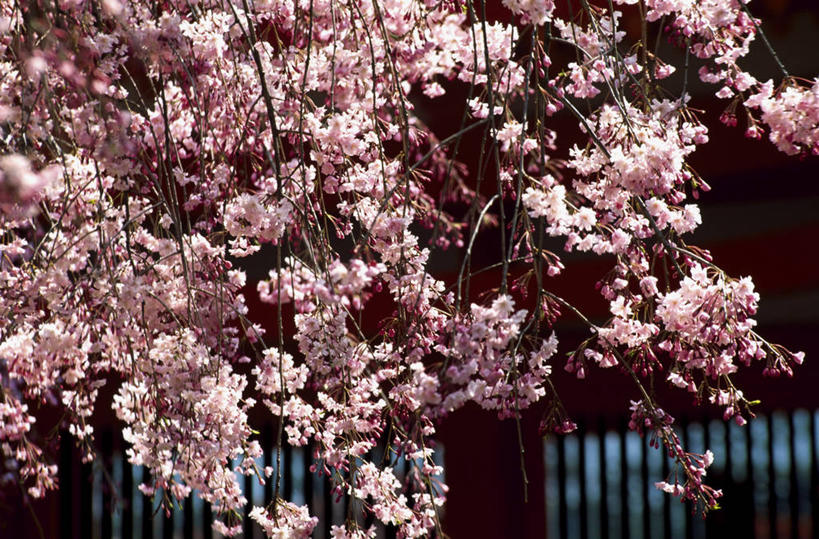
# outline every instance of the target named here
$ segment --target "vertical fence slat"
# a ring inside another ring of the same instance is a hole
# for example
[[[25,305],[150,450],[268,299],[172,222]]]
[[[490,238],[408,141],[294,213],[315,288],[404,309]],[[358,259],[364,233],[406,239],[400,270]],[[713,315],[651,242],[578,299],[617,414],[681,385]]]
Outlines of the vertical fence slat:
[[[693,523],[693,515],[696,508],[689,507],[689,503],[686,503],[685,520],[684,519],[685,534],[685,539],[693,539],[693,532],[694,528]],[[680,425],[680,433],[679,437],[683,448],[687,448],[690,441],[689,430],[689,423],[687,420],[683,420]]]
[[[752,500],[748,508],[750,519],[753,524],[754,536],[756,535],[756,520],[757,516],[756,512],[755,479],[753,460],[751,433],[751,424],[749,423],[743,427],[743,437],[745,453],[746,469],[746,480],[751,490],[751,496]]]
[[[283,442],[282,452],[283,482],[283,498],[287,500],[292,500],[293,490],[292,447],[286,442],[286,438]]]
[[[252,539],[253,535],[253,522],[250,518],[249,515],[253,505],[253,498],[252,494],[254,486],[254,477],[247,474],[244,478],[244,493],[247,499],[244,510],[243,521],[243,527],[244,539]]]
[[[141,517],[142,535],[142,539],[153,539],[153,504],[150,496],[142,495],[142,513]],[[150,483],[151,478],[148,468],[143,466],[142,471],[142,483]]]
[[[581,423],[577,433],[579,450],[578,451],[578,457],[579,461],[578,466],[579,485],[580,501],[579,506],[580,528],[580,535],[581,539],[588,539],[588,510],[586,480],[587,473],[585,444],[586,440],[586,428],[585,423]]]
[[[789,492],[790,520],[790,530],[792,539],[799,539],[799,506],[798,481],[796,451],[796,432],[794,418],[794,413],[788,414],[788,429],[789,457],[790,461],[789,478],[790,485]]]
[[[333,512],[332,511],[333,501],[331,489],[331,483],[330,478],[326,476],[322,476],[323,480],[322,482],[323,508],[324,537],[329,539],[331,536],[332,516]]]
[[[193,496],[196,495],[192,493],[187,497],[185,499],[183,509],[183,539],[193,539],[194,531],[194,521],[193,500]]]
[[[213,530],[212,525],[213,521],[213,517],[211,505],[207,503],[203,503],[203,539],[213,539]]]
[[[819,420],[819,412],[810,412],[810,419],[810,496],[811,518],[811,528],[812,537],[819,536],[819,464],[817,461],[817,448],[817,420]]]
[[[173,539],[174,535],[174,512],[172,506],[170,510],[166,510],[164,507],[160,509],[162,516],[162,529],[163,539]]]
[[[609,539],[608,481],[608,471],[606,450],[605,445],[606,445],[607,431],[605,422],[601,419],[598,425],[598,434],[599,444],[598,448],[600,464],[600,490],[601,494],[600,509],[600,527],[602,539]]]
[[[733,469],[733,448],[732,443],[731,430],[733,427],[733,422],[730,422],[725,425],[724,433],[725,447],[725,470],[724,474],[729,482],[734,482]]]
[[[626,422],[621,422],[620,427],[618,431],[620,447],[620,473],[619,477],[620,493],[620,513],[621,535],[621,539],[627,539],[631,537],[630,530],[630,512],[628,502],[628,470],[627,447],[627,438],[628,428]]]
[[[80,536],[84,538],[92,538],[93,520],[93,465],[90,463],[83,463],[81,467],[80,494]]]
[[[122,465],[123,475],[121,493],[122,519],[122,539],[133,539],[133,491],[134,487],[133,482],[133,468],[131,464],[121,451],[119,457],[122,461]]]
[[[63,537],[68,538],[73,537],[74,533],[74,525],[73,520],[74,512],[73,508],[74,494],[73,490],[74,488],[72,473],[74,469],[73,452],[73,441],[68,432],[63,431],[60,435],[60,455],[59,478],[61,505],[60,509],[61,529]]]
[[[312,440],[304,448],[304,490],[305,502],[310,510],[311,514],[315,514],[315,504],[313,499],[314,493],[313,482],[314,484],[314,475],[311,471],[313,451]]]
[[[651,538],[651,525],[650,527],[651,514],[649,500],[649,488],[653,488],[653,482],[650,481],[648,466],[648,454],[647,437],[640,438],[640,454],[641,460],[640,467],[642,502],[642,535],[643,539],[647,539]]]
[[[700,422],[703,429],[703,453],[707,448],[711,448],[712,436],[711,422],[707,417],[703,417]],[[702,523],[705,528],[705,536],[708,537],[712,536],[711,530],[713,527],[712,520],[706,519]],[[711,467],[708,471],[709,476],[713,476],[715,463],[712,463]]]
[[[671,496],[663,495],[662,500],[663,534],[665,539],[671,539],[672,535],[671,510]],[[663,480],[668,480],[670,471],[668,452],[667,448],[661,444],[658,450],[661,451]]]
[[[725,465],[724,476],[727,484],[732,486],[737,484],[736,479],[733,474],[734,470],[733,463],[733,442],[731,434],[732,422],[730,422],[725,425],[724,434],[724,439]],[[740,490],[734,487],[732,490],[738,495]],[[733,515],[739,515],[735,508],[731,513]],[[753,496],[744,498],[750,500],[753,504]]]
[[[768,510],[769,538],[773,539],[777,537],[777,509],[776,482],[776,471],[774,453],[773,416],[768,414],[767,422],[768,482]]]
[[[101,535],[102,539],[112,539],[113,535],[113,529],[112,516],[115,508],[113,502],[112,489],[116,488],[113,479],[113,434],[111,430],[106,430],[101,433],[101,447],[104,470],[102,485],[102,504],[101,527]]]
[[[568,512],[566,498],[566,475],[565,439],[562,435],[557,438],[557,462],[558,484],[559,507],[558,510],[558,522],[560,539],[568,539]]]

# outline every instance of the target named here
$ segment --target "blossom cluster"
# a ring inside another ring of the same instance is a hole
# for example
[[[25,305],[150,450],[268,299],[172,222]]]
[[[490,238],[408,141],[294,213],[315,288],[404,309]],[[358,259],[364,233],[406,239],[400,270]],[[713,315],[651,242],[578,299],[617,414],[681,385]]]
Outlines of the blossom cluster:
[[[646,52],[645,38],[630,44],[620,11],[586,5],[572,18],[559,17],[553,1],[503,0],[519,25],[487,20],[482,6],[430,0],[337,1],[36,1],[0,4],[0,409],[0,447],[10,473],[35,498],[56,487],[56,468],[45,450],[50,426],[38,423],[38,410],[53,406],[63,411],[60,428],[72,434],[89,460],[94,454],[94,412],[102,387],[110,383],[130,462],[147,467],[152,479],[140,487],[145,494],[163,493],[165,508],[195,492],[221,515],[213,526],[227,536],[241,532],[240,514],[248,502],[239,485],[242,474],[277,483],[274,501],[247,513],[269,537],[309,537],[318,520],[306,508],[279,497],[278,480],[255,464],[262,450],[249,417],[258,403],[283,423],[280,444],[317,447],[311,466],[361,509],[332,531],[334,537],[372,537],[376,529],[362,527],[368,516],[410,538],[441,533],[440,511],[448,489],[432,456],[439,421],[471,402],[508,419],[546,398],[558,432],[572,429],[550,377],[559,344],[552,327],[559,313],[573,312],[590,325],[591,337],[569,354],[565,368],[581,377],[594,366],[631,372],[636,390],[646,392],[637,375],[664,369],[670,386],[708,388],[704,398],[741,422],[750,404],[730,378],[739,367],[765,361],[765,375],[789,374],[802,357],[765,341],[752,330],[758,298],[749,279],[733,279],[682,238],[702,222],[692,196],[708,187],[686,161],[709,136],[684,96],[672,98],[662,84],[674,68]],[[740,0],[645,1],[645,23],[710,64],[700,73],[769,127],[772,141],[787,154],[816,150],[818,86],[760,84],[737,65],[759,30]],[[612,314],[594,322],[550,290],[548,279],[565,269],[559,255],[543,248],[545,235],[564,238],[566,249],[614,256],[614,267],[598,284]],[[686,453],[651,394],[632,409],[634,430],[654,431],[686,478],[660,488],[713,507],[717,495],[702,482],[709,458]],[[464,91],[462,123],[456,133],[437,133],[424,123],[425,109]],[[551,115],[571,113],[587,143],[568,148],[568,161],[555,158],[560,134],[548,129]],[[470,131],[482,133],[477,168],[459,162],[460,145]],[[552,65],[552,43],[569,44],[577,54],[564,65]],[[433,270],[442,258],[457,261],[457,279]],[[490,272],[497,286],[481,288],[476,275]],[[268,269],[267,278],[250,283],[251,268]],[[492,226],[500,244],[483,249]],[[265,307],[250,313],[248,294]],[[397,463],[408,463],[408,473],[395,475]]]
[[[672,429],[673,418],[663,410],[655,407],[643,400],[631,402],[629,427],[644,437],[647,433],[651,438],[651,444],[658,446],[663,444],[669,456],[675,459],[678,468],[672,472],[674,482],[660,481],[655,484],[658,489],[707,508],[714,506],[722,495],[722,491],[713,488],[704,483],[704,478],[714,459],[713,453],[708,449],[702,455],[685,451],[676,432]]]

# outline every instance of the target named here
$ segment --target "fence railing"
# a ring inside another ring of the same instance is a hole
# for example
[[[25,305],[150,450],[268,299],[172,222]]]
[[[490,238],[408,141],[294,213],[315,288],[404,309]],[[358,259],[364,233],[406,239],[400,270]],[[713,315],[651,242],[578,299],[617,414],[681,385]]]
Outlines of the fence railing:
[[[657,490],[653,483],[671,478],[670,461],[663,451],[649,447],[648,442],[622,425],[616,430],[601,424],[582,424],[576,433],[567,437],[552,437],[545,441],[547,519],[548,535],[555,538],[648,539],[694,538],[723,536],[750,538],[800,538],[819,537],[819,479],[817,471],[817,428],[819,413],[802,410],[757,417],[744,427],[718,421],[681,422],[677,431],[688,450],[698,452],[710,447],[716,458],[707,475],[707,483],[724,491],[720,509],[709,514],[704,521],[690,506]]]
[[[141,483],[150,481],[148,470],[140,466],[133,466],[126,461],[124,443],[109,431],[103,431],[98,435],[100,450],[97,461],[83,464],[71,438],[65,435],[60,451],[60,530],[63,538],[104,539],[118,538],[127,539],[210,539],[218,535],[211,528],[214,516],[210,506],[193,494],[168,514],[158,506],[163,494],[158,492],[153,499],[137,489]],[[319,516],[319,523],[312,536],[316,538],[329,538],[332,524],[343,524],[350,501],[346,495],[335,496],[329,479],[310,472],[312,445],[296,448],[285,445],[281,448],[282,478],[280,496],[297,504],[307,504],[312,515]],[[268,505],[274,497],[273,478],[261,485],[256,477],[239,478],[248,503],[244,512],[244,538],[262,537],[261,529],[247,516],[253,505]],[[264,454],[258,463],[260,468],[267,466],[276,469],[276,451],[272,427],[262,430],[261,438]],[[393,526],[380,526],[376,536],[386,539],[393,539],[397,533]],[[406,473],[406,466],[399,466],[397,476]],[[371,520],[361,524],[371,525]]]
[[[806,538],[819,536],[819,474],[817,467],[819,412],[799,411],[758,417],[742,428],[719,421],[681,421],[677,430],[688,450],[700,452],[709,447],[716,455],[708,474],[708,484],[723,490],[722,508],[702,520],[690,507],[654,488],[654,482],[667,479],[673,471],[664,452],[648,447],[648,441],[627,430],[625,423],[614,429],[602,423],[582,424],[575,435],[548,438],[544,443],[547,530],[549,538],[656,539],[715,537],[729,533],[732,538]],[[151,479],[145,469],[128,464],[122,441],[109,430],[99,433],[100,455],[95,462],[83,464],[70,438],[66,436],[60,452],[60,528],[63,538],[104,539],[213,538],[211,508],[193,495],[168,515],[158,507],[160,495],[154,499],[139,492],[138,484]],[[330,538],[330,526],[343,523],[350,501],[345,497],[335,498],[329,479],[310,473],[312,447],[296,448],[282,447],[282,497],[307,506],[320,520],[314,538]],[[272,480],[263,486],[252,476],[242,479],[245,496],[255,505],[268,504],[273,496]],[[273,428],[262,430],[261,439],[265,452],[259,466],[276,466]],[[245,518],[245,538],[261,537],[261,532],[250,519]],[[388,539],[395,537],[395,528],[381,527],[377,537]]]

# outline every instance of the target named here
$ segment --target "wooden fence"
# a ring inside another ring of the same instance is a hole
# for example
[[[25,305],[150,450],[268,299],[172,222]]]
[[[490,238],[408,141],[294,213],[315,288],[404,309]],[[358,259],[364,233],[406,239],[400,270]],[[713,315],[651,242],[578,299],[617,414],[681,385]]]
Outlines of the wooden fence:
[[[707,483],[724,491],[720,509],[711,513],[705,520],[691,512],[692,507],[660,492],[653,484],[669,477],[669,460],[663,452],[649,447],[648,442],[621,425],[618,430],[608,430],[600,425],[582,425],[576,434],[566,437],[548,439],[545,443],[548,536],[558,538],[644,539],[717,537],[760,538],[800,538],[819,537],[819,485],[817,473],[817,426],[819,414],[801,410],[791,413],[778,413],[756,418],[743,428],[720,421],[683,422],[677,430],[688,449],[699,453],[708,447],[715,453],[715,460],[707,475]]]
[[[659,492],[653,485],[672,474],[667,457],[622,425],[615,430],[602,424],[582,424],[573,436],[548,438],[544,443],[547,529],[550,538],[642,539],[715,537],[726,534],[744,538],[806,538],[819,536],[819,476],[817,469],[819,412],[798,411],[759,417],[742,428],[719,421],[681,422],[678,432],[689,450],[700,452],[710,447],[717,456],[708,473],[708,483],[724,492],[722,508],[703,520],[691,512],[691,507]],[[209,506],[192,495],[169,515],[157,509],[159,502],[141,494],[136,486],[150,479],[144,469],[127,464],[122,443],[111,431],[99,433],[100,455],[95,462],[83,464],[69,437],[61,448],[60,527],[63,537],[90,539],[211,538],[215,535],[210,526],[213,516]],[[314,538],[330,538],[330,525],[342,523],[348,509],[346,496],[335,500],[329,481],[309,472],[311,448],[282,447],[282,497],[307,506],[320,519]],[[246,498],[258,506],[273,499],[272,480],[262,487],[254,477],[242,480]],[[273,429],[262,431],[263,458],[259,465],[276,466]],[[244,537],[261,537],[261,531],[247,518]],[[381,527],[377,537],[395,538],[395,529]]]
[[[214,516],[210,506],[193,494],[168,515],[159,506],[161,491],[152,499],[138,490],[138,485],[151,479],[148,471],[142,467],[132,466],[124,457],[124,444],[109,431],[98,434],[100,449],[98,461],[83,464],[69,435],[62,439],[60,469],[60,529],[63,538],[104,539],[169,539],[173,538],[206,539],[218,536],[211,528]],[[333,494],[330,480],[310,472],[312,446],[295,448],[285,445],[281,450],[282,474],[280,496],[297,504],[307,504],[312,514],[320,518],[314,534],[316,538],[329,538],[331,525],[343,523],[350,502],[347,496],[338,497]],[[244,538],[262,538],[261,530],[247,515],[253,505],[267,505],[274,498],[273,478],[261,485],[256,477],[239,478],[248,503],[244,512]],[[276,467],[276,451],[272,427],[262,431],[262,445],[266,450],[257,465]],[[391,526],[378,528],[378,536],[385,539],[395,538],[396,530]],[[399,464],[398,476],[406,472],[407,466]]]

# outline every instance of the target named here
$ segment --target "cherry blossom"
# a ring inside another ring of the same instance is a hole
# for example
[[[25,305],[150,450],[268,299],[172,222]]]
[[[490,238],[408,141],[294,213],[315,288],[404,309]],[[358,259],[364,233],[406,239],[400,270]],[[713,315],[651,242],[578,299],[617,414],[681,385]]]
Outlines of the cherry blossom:
[[[791,375],[803,357],[755,333],[758,298],[750,277],[730,277],[685,237],[703,221],[695,196],[709,187],[688,162],[710,135],[686,97],[662,85],[678,66],[649,54],[646,35],[634,41],[621,26],[634,0],[619,0],[604,9],[584,3],[569,17],[551,0],[503,0],[508,22],[487,19],[483,3],[397,0],[338,3],[330,0],[201,2],[85,1],[3,3],[0,12],[0,447],[8,473],[34,499],[57,487],[49,432],[68,431],[89,461],[95,454],[93,415],[103,386],[111,384],[129,461],[151,473],[141,492],[165,494],[165,508],[195,493],[216,509],[216,531],[235,536],[246,502],[239,475],[275,482],[274,502],[248,512],[268,537],[309,537],[318,519],[281,495],[279,478],[255,465],[263,451],[249,413],[257,404],[283,425],[277,445],[314,446],[310,467],[359,508],[331,532],[334,537],[374,537],[365,520],[396,526],[402,538],[443,534],[440,515],[448,490],[434,456],[440,420],[470,403],[519,422],[523,410],[547,400],[540,431],[566,433],[576,428],[549,376],[560,366],[582,379],[593,368],[618,369],[635,382],[630,427],[663,445],[676,470],[658,488],[711,509],[720,495],[704,482],[713,456],[688,453],[642,378],[652,372],[740,424],[753,415],[750,401],[731,378],[741,368],[758,368],[766,376]],[[739,107],[748,113],[747,135],[768,138],[786,154],[817,152],[817,87],[783,73],[783,81],[762,83],[739,67],[760,26],[741,0],[645,0],[643,18],[653,37],[666,38],[705,62],[699,76],[732,102],[724,118],[731,124]],[[565,248],[606,256],[612,267],[597,285],[610,314],[594,321],[553,291],[549,279],[567,268],[558,254],[543,248],[543,236],[561,237]],[[462,98],[461,124],[445,134],[426,125],[443,96]],[[563,350],[553,327],[558,316],[578,317],[590,333],[574,350]],[[571,116],[583,141],[570,148],[550,126],[554,114]],[[60,430],[40,423],[41,407],[59,409]],[[553,45],[572,49],[571,60],[553,63]],[[465,151],[476,157],[477,167],[462,162]],[[449,263],[458,277],[438,270]],[[495,284],[477,286],[488,273]]]

